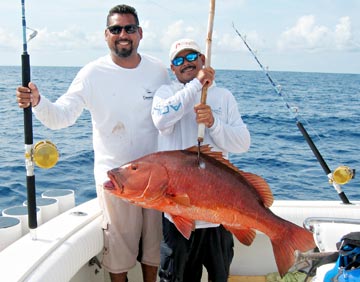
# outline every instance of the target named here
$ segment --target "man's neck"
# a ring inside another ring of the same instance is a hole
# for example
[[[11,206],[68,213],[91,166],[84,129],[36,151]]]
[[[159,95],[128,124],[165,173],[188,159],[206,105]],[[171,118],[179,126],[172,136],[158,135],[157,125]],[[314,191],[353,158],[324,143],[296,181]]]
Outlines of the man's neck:
[[[115,55],[112,54],[111,56],[114,63],[123,68],[126,68],[131,69],[135,68],[139,65],[141,61],[141,57],[140,54],[137,53],[128,57],[119,57]]]

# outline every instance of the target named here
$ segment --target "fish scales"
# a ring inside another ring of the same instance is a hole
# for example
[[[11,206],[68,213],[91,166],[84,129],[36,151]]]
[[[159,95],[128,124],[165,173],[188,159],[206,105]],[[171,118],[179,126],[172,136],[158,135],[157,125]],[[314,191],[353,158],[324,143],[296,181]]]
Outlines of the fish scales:
[[[104,188],[110,193],[123,199],[144,207],[156,209],[171,215],[175,225],[187,239],[193,230],[195,220],[201,220],[221,224],[235,235],[238,240],[246,245],[250,245],[256,236],[255,230],[261,231],[270,238],[279,272],[282,276],[294,264],[294,250],[307,251],[315,247],[312,233],[275,215],[269,208],[273,202],[273,198],[270,188],[264,179],[257,175],[239,170],[227,160],[223,159],[221,153],[211,151],[209,146],[201,146],[200,160],[203,165],[199,166],[196,146],[185,150],[158,152],[145,156],[108,172],[110,181],[104,184]]]
[[[210,158],[205,155],[202,160],[205,162],[205,169],[199,168],[197,161],[193,153],[186,151],[158,154],[153,161],[161,161],[164,166],[168,168],[169,186],[167,193],[176,196],[185,192],[191,200],[191,205],[188,209],[188,213],[193,216],[197,214],[200,220],[206,220],[211,222],[227,224],[231,226],[240,226],[237,219],[236,215],[243,217],[241,225],[246,227],[246,215],[250,213],[250,218],[259,213],[264,206],[262,201],[256,189],[250,189],[245,185],[250,185],[243,176],[235,172],[234,170],[219,162],[215,162]],[[201,187],[201,189],[194,189],[195,185]],[[218,211],[222,210],[222,213],[215,213],[214,210]],[[213,221],[210,217],[218,216]],[[171,207],[169,207],[167,212],[171,213]],[[197,207],[193,211],[192,207]],[[194,179],[194,175],[198,176]],[[251,200],[251,205],[248,204]],[[202,212],[195,212],[200,210]],[[263,218],[263,216],[258,217]]]

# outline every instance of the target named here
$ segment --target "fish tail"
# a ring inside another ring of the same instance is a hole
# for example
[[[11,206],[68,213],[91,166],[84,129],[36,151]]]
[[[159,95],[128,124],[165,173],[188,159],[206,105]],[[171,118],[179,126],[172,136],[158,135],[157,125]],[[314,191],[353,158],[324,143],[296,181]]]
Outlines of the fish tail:
[[[298,250],[302,252],[308,251],[312,249],[316,246],[314,241],[313,234],[309,231],[292,223],[288,222],[289,224],[286,229],[281,232],[282,236],[271,240],[272,245],[276,263],[277,265],[279,274],[283,277],[294,264],[295,262],[295,251]]]

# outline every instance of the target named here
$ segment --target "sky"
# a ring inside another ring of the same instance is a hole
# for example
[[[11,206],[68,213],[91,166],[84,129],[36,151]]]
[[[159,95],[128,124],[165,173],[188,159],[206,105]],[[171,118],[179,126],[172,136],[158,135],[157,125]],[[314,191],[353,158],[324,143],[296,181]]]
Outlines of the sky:
[[[290,71],[344,73],[360,73],[360,0],[216,0],[213,33],[211,45],[211,66],[216,69],[256,70],[260,68],[235,31],[233,25],[244,36],[262,64],[271,71]],[[124,1],[100,0],[25,0],[25,13],[27,26],[38,31],[37,36],[27,43],[31,65],[42,66],[82,66],[91,61],[108,53],[108,48],[104,38],[105,23],[108,10],[115,5],[124,3],[136,7],[143,30],[143,37],[138,51],[160,58],[168,67],[169,63],[168,55],[170,46],[173,41],[185,37],[195,39],[205,52],[209,12],[209,0],[142,0]],[[22,39],[21,0],[0,0],[0,65],[21,65],[20,57],[23,51]],[[28,30],[28,36],[33,31]]]

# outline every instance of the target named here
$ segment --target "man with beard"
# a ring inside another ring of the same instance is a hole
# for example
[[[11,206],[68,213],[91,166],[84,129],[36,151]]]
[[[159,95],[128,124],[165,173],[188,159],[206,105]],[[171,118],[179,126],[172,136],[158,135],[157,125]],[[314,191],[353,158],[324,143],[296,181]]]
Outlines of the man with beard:
[[[198,123],[205,124],[204,144],[210,144],[214,151],[221,151],[226,159],[229,152],[238,153],[246,152],[250,145],[250,134],[240,115],[235,98],[227,89],[216,86],[214,81],[215,71],[210,67],[204,68],[205,58],[196,42],[190,39],[182,39],[173,43],[170,50],[170,66],[177,79],[172,84],[160,86],[154,97],[152,109],[152,118],[160,133],[159,138],[159,151],[184,149],[197,145]],[[170,215],[164,213],[163,222],[163,241],[161,247],[161,259],[159,275],[161,282],[201,282],[203,264],[207,269],[209,281],[216,282],[226,282],[228,278],[230,265],[233,257],[233,238],[231,233],[218,224],[200,221],[195,221],[195,229],[188,240],[177,230]],[[207,104],[200,104],[202,86],[209,84],[207,96]]]
[[[36,117],[46,126],[52,129],[60,129],[74,124],[84,109],[90,110],[92,120],[94,157],[94,173],[98,198],[104,213],[104,250],[102,263],[105,269],[109,271],[112,281],[126,281],[127,272],[135,266],[138,253],[143,272],[143,280],[147,282],[156,282],[157,268],[160,261],[161,221],[161,215],[158,211],[144,209],[121,200],[120,198],[105,194],[103,188],[103,183],[108,180],[107,171],[142,156],[156,151],[158,133],[151,120],[150,114],[153,95],[159,86],[169,82],[167,69],[156,59],[147,55],[137,53],[139,43],[143,36],[143,32],[140,26],[136,10],[132,7],[125,5],[118,5],[111,9],[107,17],[107,26],[104,32],[106,41],[111,53],[88,64],[80,70],[66,93],[59,98],[55,103],[51,103],[44,95],[40,95],[39,91],[35,84],[30,82],[28,87],[18,87],[16,94],[19,107],[24,108],[31,106]],[[141,248],[139,251],[139,242],[141,238]]]

